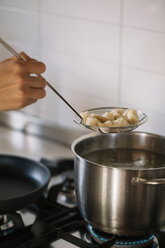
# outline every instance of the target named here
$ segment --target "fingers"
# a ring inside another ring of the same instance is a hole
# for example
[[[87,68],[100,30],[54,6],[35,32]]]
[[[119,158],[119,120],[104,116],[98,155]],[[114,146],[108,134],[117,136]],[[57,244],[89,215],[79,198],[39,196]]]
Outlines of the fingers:
[[[25,70],[27,73],[33,73],[40,74],[45,72],[46,68],[45,64],[44,63],[33,60],[28,60],[30,61],[27,61],[25,65],[24,64]]]
[[[45,71],[45,65],[42,63],[30,58],[29,56],[22,52],[21,54],[28,62],[21,61],[23,60],[19,60],[14,56],[7,60],[0,63],[0,100],[1,98],[0,105],[0,111],[20,109],[34,103],[39,99],[45,97],[46,93],[45,89],[46,84],[46,80],[41,76],[37,77],[32,76],[31,73],[41,73]]]
[[[46,92],[44,88],[45,88],[46,84],[46,80],[42,77],[41,76],[37,77],[33,77],[29,76],[30,77],[23,80],[19,79],[17,85],[15,85],[18,89],[20,97],[23,101],[24,103],[24,100],[31,99],[35,100],[43,98],[46,96]]]
[[[18,53],[22,56],[25,61],[20,60],[15,56],[13,56],[9,58],[6,61],[5,59],[5,63],[7,61],[13,61],[15,60],[17,65],[20,66],[21,70],[23,70],[28,73],[33,73],[40,74],[44,72],[45,72],[46,68],[45,64],[34,59],[29,57],[26,53],[22,52]]]
[[[28,75],[26,79],[26,81],[30,87],[35,88],[45,88],[46,86],[46,80],[41,76],[36,77],[30,76]]]
[[[43,89],[37,89],[31,88],[29,92],[29,99],[37,100],[38,99],[44,98],[46,95],[46,91]]]
[[[34,59],[29,57],[26,53],[22,52],[20,52],[20,55],[28,62],[25,65],[26,71],[29,73],[35,73],[40,74],[44,72],[45,72],[46,68],[45,64]]]

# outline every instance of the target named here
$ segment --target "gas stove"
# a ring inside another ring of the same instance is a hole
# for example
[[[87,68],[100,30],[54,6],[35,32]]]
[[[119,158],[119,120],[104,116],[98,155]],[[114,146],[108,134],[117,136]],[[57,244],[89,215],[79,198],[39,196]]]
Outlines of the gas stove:
[[[51,179],[46,192],[39,200],[32,205],[16,213],[10,213],[6,215],[0,215],[0,248],[52,248],[71,248],[75,247],[90,248],[124,248],[165,248],[165,232],[162,231],[151,235],[138,237],[123,237],[119,235],[113,235],[101,232],[95,229],[83,220],[77,208],[74,186],[73,165],[73,160],[69,159],[54,161],[50,161],[46,159],[41,159],[41,162],[49,168],[51,173]]]

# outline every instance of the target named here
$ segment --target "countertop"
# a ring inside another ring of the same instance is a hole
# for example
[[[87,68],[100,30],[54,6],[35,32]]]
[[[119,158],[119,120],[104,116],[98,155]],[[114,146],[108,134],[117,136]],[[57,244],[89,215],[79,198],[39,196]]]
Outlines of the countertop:
[[[65,145],[51,140],[42,138],[19,131],[10,129],[10,128],[2,126],[0,126],[0,154],[5,154],[22,156],[36,160],[40,160],[42,158],[52,159],[67,158],[73,158],[73,154],[69,145]]]

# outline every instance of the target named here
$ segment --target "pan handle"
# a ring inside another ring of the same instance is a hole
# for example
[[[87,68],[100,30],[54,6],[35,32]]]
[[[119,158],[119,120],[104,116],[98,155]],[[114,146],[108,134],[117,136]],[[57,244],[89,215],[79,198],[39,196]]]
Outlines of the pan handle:
[[[152,179],[148,179],[136,177],[135,176],[132,180],[132,184],[136,185],[140,184],[147,185],[164,185],[165,187],[165,178]]]

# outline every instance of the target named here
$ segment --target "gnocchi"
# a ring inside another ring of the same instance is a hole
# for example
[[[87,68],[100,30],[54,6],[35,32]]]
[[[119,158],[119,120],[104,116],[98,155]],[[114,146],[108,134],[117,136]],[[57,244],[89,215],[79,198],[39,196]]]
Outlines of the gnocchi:
[[[91,117],[87,117],[86,122],[85,124],[91,126],[98,126],[98,124],[99,120],[97,118]]]
[[[83,124],[90,126],[109,127],[121,127],[137,124],[139,120],[139,117],[137,111],[133,109],[113,109],[113,110],[109,112],[105,112],[105,113],[101,115],[93,113],[89,113],[88,111],[80,113],[83,119]]]

